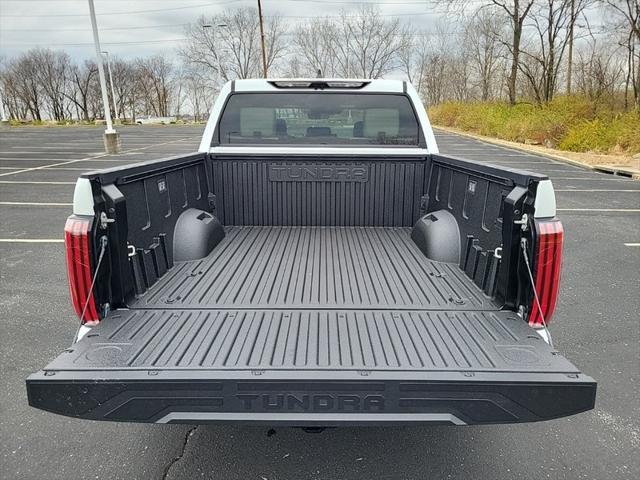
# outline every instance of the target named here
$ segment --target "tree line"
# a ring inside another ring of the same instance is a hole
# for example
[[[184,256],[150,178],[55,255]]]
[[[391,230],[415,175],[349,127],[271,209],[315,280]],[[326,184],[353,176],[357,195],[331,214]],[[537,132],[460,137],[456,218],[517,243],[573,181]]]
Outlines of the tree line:
[[[640,108],[640,0],[444,0],[432,0],[430,4],[447,9],[441,23],[427,32],[398,19],[383,16],[378,8],[370,4],[334,15],[313,18],[293,26],[277,15],[265,19],[267,65],[270,77],[356,77],[360,78],[403,77],[413,82],[428,106],[448,101],[499,100],[547,103],[560,93],[578,93],[594,100],[623,98],[624,109]],[[114,94],[109,93],[114,116],[131,120],[141,116],[191,115],[198,121],[206,116],[219,85],[231,79],[262,77],[258,16],[254,8],[244,7],[210,17],[201,17],[185,29],[186,39],[175,56],[157,55],[134,59],[110,58]],[[0,84],[4,105],[11,118],[23,120],[92,120],[103,116],[96,60],[74,61],[66,52],[39,47],[0,62]]]

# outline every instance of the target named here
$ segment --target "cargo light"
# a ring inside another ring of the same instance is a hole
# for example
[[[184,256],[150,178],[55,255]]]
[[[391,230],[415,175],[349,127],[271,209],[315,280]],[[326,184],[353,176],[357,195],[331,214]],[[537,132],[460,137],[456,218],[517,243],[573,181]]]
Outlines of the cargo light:
[[[561,221],[555,220],[535,220],[535,229],[537,234],[536,247],[536,254],[534,262],[535,277],[535,288],[538,295],[540,308],[533,294],[531,313],[529,317],[529,325],[536,327],[548,325],[554,313],[559,293],[559,287],[562,261],[563,239],[564,234]]]
[[[365,81],[351,81],[311,80],[277,80],[268,82],[278,88],[302,88],[325,89],[329,88],[344,89],[357,89],[362,88],[371,82]]]
[[[93,217],[70,216],[66,222],[64,231],[65,237],[66,257],[70,294],[73,307],[82,324],[98,322],[99,317],[93,292],[91,287],[92,283],[92,276],[90,246],[90,234]]]

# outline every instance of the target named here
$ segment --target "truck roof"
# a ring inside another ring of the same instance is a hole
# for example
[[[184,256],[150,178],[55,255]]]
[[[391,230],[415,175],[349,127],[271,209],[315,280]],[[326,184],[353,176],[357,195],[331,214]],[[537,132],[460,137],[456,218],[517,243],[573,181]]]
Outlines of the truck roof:
[[[270,78],[268,79],[240,79],[231,82],[233,91],[247,91],[260,92],[275,91],[283,89],[292,90],[325,89],[347,91],[361,91],[383,93],[399,93],[406,92],[407,86],[407,82],[400,80],[376,79],[369,79],[321,78]]]

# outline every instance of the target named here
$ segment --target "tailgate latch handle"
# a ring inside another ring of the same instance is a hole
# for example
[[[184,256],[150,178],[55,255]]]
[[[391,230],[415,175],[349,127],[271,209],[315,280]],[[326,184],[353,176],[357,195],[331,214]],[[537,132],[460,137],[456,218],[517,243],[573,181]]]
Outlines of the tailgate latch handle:
[[[115,219],[111,218],[108,218],[106,213],[103,210],[100,215],[100,226],[103,230],[107,229],[109,224],[111,223],[115,223]]]
[[[527,231],[528,227],[528,220],[529,220],[528,216],[525,212],[520,219],[521,220],[514,220],[514,222],[513,223],[521,226],[522,231]]]

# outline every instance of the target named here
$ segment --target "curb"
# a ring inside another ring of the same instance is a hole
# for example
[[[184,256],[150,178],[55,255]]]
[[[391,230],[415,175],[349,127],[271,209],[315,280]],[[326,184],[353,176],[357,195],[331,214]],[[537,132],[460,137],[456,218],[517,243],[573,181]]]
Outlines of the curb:
[[[513,142],[493,138],[470,133],[449,127],[436,126],[432,126],[433,129],[468,137],[488,143],[509,148],[531,154],[546,157],[555,160],[563,162],[592,171],[596,170],[594,166],[559,155],[545,152],[540,152],[521,147]]]
[[[592,168],[596,171],[602,173],[606,173],[619,176],[623,176],[629,178],[633,180],[640,180],[640,170],[632,168],[626,167],[621,167],[613,165],[596,165]]]

